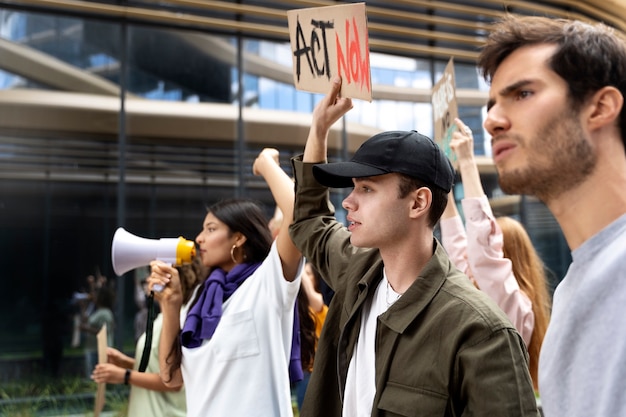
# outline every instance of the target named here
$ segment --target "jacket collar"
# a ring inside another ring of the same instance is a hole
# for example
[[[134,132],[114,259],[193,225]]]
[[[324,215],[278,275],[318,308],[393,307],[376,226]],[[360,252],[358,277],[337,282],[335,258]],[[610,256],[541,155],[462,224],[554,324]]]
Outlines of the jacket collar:
[[[390,329],[401,334],[429,304],[443,285],[448,275],[448,271],[451,266],[448,256],[440,243],[434,238],[434,243],[435,249],[434,254],[425,266],[415,281],[399,299],[384,313],[380,317],[381,322]],[[378,282],[382,277],[382,263],[381,266]]]

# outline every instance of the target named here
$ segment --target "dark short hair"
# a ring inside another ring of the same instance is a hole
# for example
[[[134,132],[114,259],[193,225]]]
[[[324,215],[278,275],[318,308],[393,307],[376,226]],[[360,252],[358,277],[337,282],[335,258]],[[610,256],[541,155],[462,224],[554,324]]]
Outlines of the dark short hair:
[[[430,185],[416,178],[403,174],[398,174],[400,179],[398,189],[398,198],[404,198],[411,192],[419,188],[425,187],[431,190],[432,198],[431,207],[429,213],[429,226],[434,228],[446,208],[448,200],[448,192],[447,192],[439,187]]]
[[[478,66],[485,80],[490,82],[499,66],[511,53],[521,47],[542,44],[554,44],[558,48],[548,63],[551,69],[567,82],[569,90],[569,99],[574,110],[579,109],[589,97],[605,86],[614,86],[626,99],[626,38],[616,30],[601,23],[590,24],[575,20],[546,18],[548,17],[507,15],[494,24],[478,59]],[[626,106],[622,106],[619,123],[623,141],[626,147]]]

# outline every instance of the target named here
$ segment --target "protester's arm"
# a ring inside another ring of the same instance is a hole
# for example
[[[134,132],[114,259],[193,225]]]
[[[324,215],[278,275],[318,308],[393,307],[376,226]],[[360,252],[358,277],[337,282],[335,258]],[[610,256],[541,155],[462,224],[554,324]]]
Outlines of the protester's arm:
[[[485,195],[480,178],[480,174],[474,156],[474,147],[473,136],[470,129],[459,119],[454,119],[458,128],[453,134],[450,146],[456,155],[463,186],[464,194],[464,198],[468,198],[481,197]]]
[[[97,328],[90,325],[89,323],[85,322],[81,322],[79,326],[79,327],[81,331],[89,333],[93,335],[97,335],[100,330],[100,328]]]
[[[322,294],[315,289],[315,284],[311,275],[303,274],[301,285],[306,295],[309,302],[310,307],[313,312],[318,313],[322,311],[324,307],[324,302]]]
[[[138,386],[145,389],[162,392],[171,391],[179,391],[182,386],[170,387],[164,384],[159,374],[153,373],[139,372],[130,368],[121,367],[110,363],[106,363],[97,365],[91,377],[96,383],[119,384],[123,384],[126,382],[130,385]],[[128,380],[125,382],[127,369],[129,372]]]
[[[327,155],[327,146],[328,134],[331,126],[350,110],[353,106],[351,98],[340,98],[341,78],[336,77],[333,82],[330,92],[318,103],[313,112],[312,123],[306,143],[302,162],[316,163],[326,161]]]
[[[253,174],[262,176],[268,185],[278,207],[282,211],[283,219],[276,240],[277,249],[281,260],[283,270],[283,274],[286,280],[293,281],[296,277],[300,261],[302,256],[298,249],[296,248],[288,234],[289,227],[293,221],[294,191],[294,185],[292,180],[284,171],[280,166],[278,161],[279,153],[276,149],[270,148],[264,148],[256,159],[253,165]]]
[[[503,235],[492,213],[487,196],[479,198],[470,198],[462,200],[463,208],[466,218],[466,226],[468,242],[467,248],[469,267],[479,288],[495,301],[500,308],[504,311],[521,335],[526,343],[530,343],[534,326],[534,315],[531,301],[521,289],[513,272],[513,267],[510,259],[503,257]]]
[[[160,377],[164,384],[170,388],[179,388],[183,385],[182,373],[180,367],[174,369],[169,355],[175,343],[180,336],[180,312],[182,305],[182,292],[180,284],[179,272],[176,268],[162,261],[152,261],[150,265],[151,267],[151,273],[148,279],[149,288],[152,292],[156,284],[160,285],[164,288],[159,292],[155,292],[155,297],[160,304],[163,321],[159,343],[159,361]]]
[[[534,315],[531,301],[520,288],[516,278],[513,273],[511,261],[504,257],[502,250],[503,244],[502,232],[498,226],[482,186],[478,169],[474,156],[472,132],[465,132],[466,127],[460,120],[456,119],[458,130],[454,132],[450,146],[457,156],[464,192],[464,198],[462,202],[466,222],[467,244],[467,259],[472,276],[480,289],[492,298],[507,315],[528,345],[530,341],[534,325]]]
[[[457,209],[453,191],[450,191],[448,195],[448,202],[444,211],[441,217],[442,220],[452,218],[459,216],[460,218],[460,216]]]
[[[353,249],[349,243],[350,232],[334,218],[334,208],[330,201],[328,188],[320,185],[314,178],[312,171],[315,164],[326,162],[328,132],[333,124],[353,107],[350,99],[338,97],[341,83],[338,77],[326,96],[316,105],[310,130],[305,147],[304,156],[292,158],[292,164],[296,187],[296,198],[294,208],[294,223],[290,228],[290,234],[294,242],[306,258],[311,262],[333,290],[337,290],[337,281],[347,261],[346,253]]]
[[[448,202],[445,210],[440,220],[440,226],[442,243],[451,260],[459,270],[460,270],[470,277],[471,273],[469,270],[467,259],[467,239],[463,223],[457,209],[452,190],[448,195]]]
[[[107,362],[123,368],[133,368],[135,361],[135,359],[131,357],[112,347],[107,347]]]
[[[457,410],[459,415],[487,416],[529,416],[538,417],[537,406],[531,379],[528,370],[528,358],[524,344],[517,332],[512,329],[502,329],[494,332],[491,336],[471,345],[467,345],[458,351],[454,377],[454,387],[459,390],[458,396],[465,408],[461,410]]]

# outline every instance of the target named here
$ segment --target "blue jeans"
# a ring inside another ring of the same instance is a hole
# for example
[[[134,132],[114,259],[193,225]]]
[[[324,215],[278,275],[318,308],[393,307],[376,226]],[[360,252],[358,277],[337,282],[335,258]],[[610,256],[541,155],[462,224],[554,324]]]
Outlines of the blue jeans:
[[[294,387],[296,395],[297,400],[298,410],[302,410],[301,409],[305,394],[311,374],[307,371],[303,371],[303,379],[300,381],[295,383]]]

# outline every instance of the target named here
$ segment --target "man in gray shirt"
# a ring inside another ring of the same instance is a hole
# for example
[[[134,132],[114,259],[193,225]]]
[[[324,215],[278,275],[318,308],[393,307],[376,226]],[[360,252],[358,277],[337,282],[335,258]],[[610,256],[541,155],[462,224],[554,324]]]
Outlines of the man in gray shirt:
[[[556,19],[508,16],[493,27],[478,62],[484,76],[491,84],[485,129],[492,135],[492,153],[499,175],[500,187],[508,194],[533,194],[546,204],[559,223],[572,253],[573,262],[554,294],[552,316],[541,352],[539,364],[539,388],[545,417],[626,416],[626,327],[623,320],[626,315],[626,110],[623,103],[626,92],[626,40],[614,30],[603,25]]]

